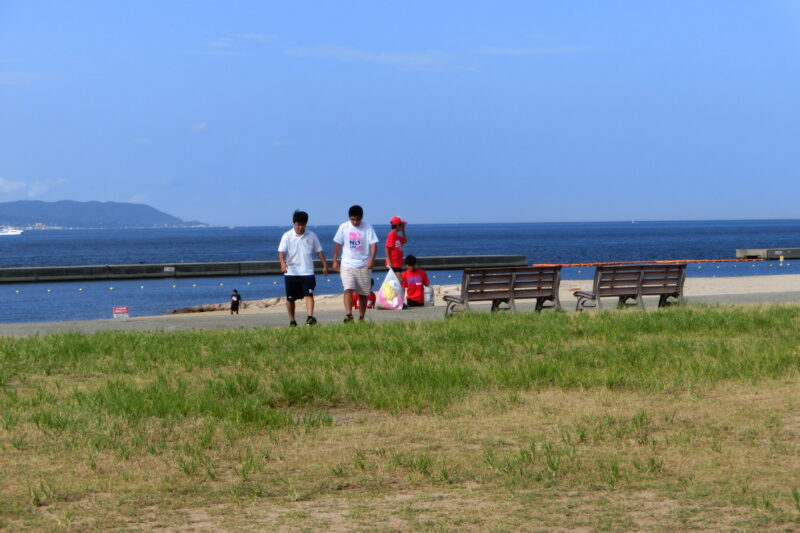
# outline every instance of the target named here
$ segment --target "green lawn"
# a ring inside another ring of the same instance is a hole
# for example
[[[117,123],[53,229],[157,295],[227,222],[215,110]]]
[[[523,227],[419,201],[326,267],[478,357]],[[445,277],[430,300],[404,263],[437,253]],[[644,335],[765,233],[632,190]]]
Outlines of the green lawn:
[[[518,529],[665,530],[696,528],[750,530],[800,528],[800,395],[800,306],[774,306],[727,308],[680,307],[654,312],[632,310],[574,314],[469,314],[441,322],[337,325],[312,328],[194,332],[69,334],[0,341],[0,526],[10,530],[217,529],[514,530]]]

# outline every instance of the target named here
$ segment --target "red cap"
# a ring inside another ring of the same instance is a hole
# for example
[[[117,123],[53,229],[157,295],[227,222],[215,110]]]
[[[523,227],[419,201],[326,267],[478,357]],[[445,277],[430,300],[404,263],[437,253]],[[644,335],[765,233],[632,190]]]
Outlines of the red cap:
[[[398,216],[394,216],[390,221],[390,225],[404,224],[404,225],[408,223],[399,217]]]

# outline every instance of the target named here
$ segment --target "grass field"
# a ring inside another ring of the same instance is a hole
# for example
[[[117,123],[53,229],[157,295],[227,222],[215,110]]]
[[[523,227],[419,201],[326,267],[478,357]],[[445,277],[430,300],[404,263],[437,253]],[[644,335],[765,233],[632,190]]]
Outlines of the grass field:
[[[800,306],[773,306],[728,308],[681,307],[656,312],[622,311],[576,314],[468,314],[444,322],[361,324],[292,329],[159,333],[108,333],[0,340],[0,530],[90,531],[162,529],[168,531],[264,530],[594,531],[703,529],[749,531],[800,529]]]

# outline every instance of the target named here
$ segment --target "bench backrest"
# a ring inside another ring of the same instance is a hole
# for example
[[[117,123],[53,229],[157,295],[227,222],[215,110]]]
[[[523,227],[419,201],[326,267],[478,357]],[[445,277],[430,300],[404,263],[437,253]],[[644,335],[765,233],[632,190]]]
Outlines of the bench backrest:
[[[653,264],[641,266],[643,272],[642,287],[642,295],[674,295],[678,296],[682,295],[687,263],[678,263],[676,264]]]
[[[640,265],[606,265],[596,267],[593,288],[594,294],[598,297],[638,297],[643,272]]]
[[[513,293],[514,299],[550,297],[557,293],[560,281],[561,265],[542,267],[522,267],[465,269],[462,281],[461,294],[463,298],[472,301],[487,301],[511,298]]]

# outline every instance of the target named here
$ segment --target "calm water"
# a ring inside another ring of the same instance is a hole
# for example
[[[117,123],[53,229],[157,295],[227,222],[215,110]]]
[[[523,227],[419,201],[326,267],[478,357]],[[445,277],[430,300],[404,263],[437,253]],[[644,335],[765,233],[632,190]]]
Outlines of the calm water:
[[[420,256],[443,255],[520,254],[527,255],[529,263],[572,263],[610,261],[672,259],[733,259],[737,248],[800,247],[800,220],[760,220],[755,221],[481,224],[409,225],[407,252]],[[198,228],[131,230],[54,230],[28,231],[20,236],[0,237],[0,267],[28,266],[274,260],[280,235],[289,227],[248,227],[244,228]],[[237,288],[247,300],[283,295],[280,277],[259,276],[248,278],[199,278],[195,279],[0,285],[0,322],[109,318],[114,305],[128,305],[132,316],[159,314],[175,308],[227,300],[232,289]],[[800,264],[765,262],[749,264],[691,264],[689,276],[725,276],[792,273]],[[331,257],[334,226],[311,227],[320,236],[327,258]],[[318,293],[332,293],[340,291],[339,277],[332,275],[327,278],[318,277]],[[432,272],[436,283],[455,283],[461,280],[459,272]],[[593,270],[572,268],[564,273],[565,278],[589,278]],[[375,225],[380,238],[385,238],[389,226]]]

